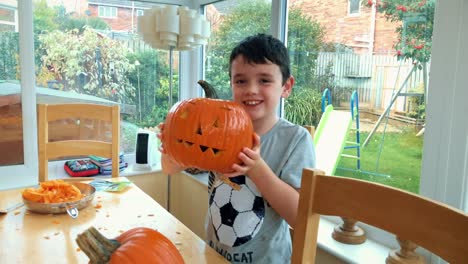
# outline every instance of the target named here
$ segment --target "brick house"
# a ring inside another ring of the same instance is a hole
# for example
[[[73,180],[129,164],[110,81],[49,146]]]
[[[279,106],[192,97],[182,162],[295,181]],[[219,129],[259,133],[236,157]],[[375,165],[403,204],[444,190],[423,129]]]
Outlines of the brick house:
[[[356,53],[395,54],[393,47],[398,37],[395,32],[396,24],[388,21],[381,13],[376,12],[375,6],[369,7],[361,5],[359,0],[290,0],[290,6],[295,6],[300,8],[313,19],[319,22],[325,29],[327,33],[325,37],[325,42],[336,43],[340,43],[353,48]],[[88,15],[95,17],[99,17],[108,23],[113,31],[122,32],[135,32],[137,25],[137,16],[142,15],[145,9],[150,8],[153,4],[130,1],[118,0],[94,0],[88,2]],[[212,12],[217,12],[214,10],[209,10]]]
[[[376,12],[375,5],[369,7],[361,5],[360,0],[290,0],[290,6],[294,6],[300,8],[313,19],[320,23],[326,29],[325,41],[332,43],[340,43],[353,48],[356,53],[393,54],[395,53],[393,46],[396,42],[398,37],[395,30],[397,24],[387,21],[385,17],[380,13]]]
[[[145,9],[151,8],[155,4],[148,3],[131,1],[109,0],[96,0],[92,1],[88,1],[88,12],[89,16],[94,17],[98,17],[104,20],[110,27],[114,31],[123,32],[127,32],[131,33],[136,32],[137,28],[137,16],[143,15]]]

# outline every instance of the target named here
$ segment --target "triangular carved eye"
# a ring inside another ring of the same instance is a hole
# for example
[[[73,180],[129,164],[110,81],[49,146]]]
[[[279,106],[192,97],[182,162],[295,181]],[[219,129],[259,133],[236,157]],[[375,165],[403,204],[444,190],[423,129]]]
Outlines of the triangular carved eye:
[[[213,124],[213,127],[218,128],[219,128],[220,123],[219,125],[219,119],[216,119]]]
[[[199,123],[198,128],[196,132],[196,134],[202,135],[202,129],[200,124]]]
[[[209,147],[201,145],[200,144],[200,148],[202,152],[205,152]]]
[[[220,150],[215,148],[212,148],[213,152],[215,155],[219,152],[220,152]]]

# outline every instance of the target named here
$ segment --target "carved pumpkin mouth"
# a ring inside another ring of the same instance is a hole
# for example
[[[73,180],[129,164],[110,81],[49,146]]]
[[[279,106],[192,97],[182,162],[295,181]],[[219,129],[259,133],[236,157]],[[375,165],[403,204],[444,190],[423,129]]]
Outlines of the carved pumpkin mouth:
[[[202,153],[211,152],[214,156],[218,156],[223,150],[202,145],[198,145],[192,142],[183,140],[181,139],[177,139],[177,143],[179,144],[183,144],[184,146],[189,148],[194,147],[199,147]]]

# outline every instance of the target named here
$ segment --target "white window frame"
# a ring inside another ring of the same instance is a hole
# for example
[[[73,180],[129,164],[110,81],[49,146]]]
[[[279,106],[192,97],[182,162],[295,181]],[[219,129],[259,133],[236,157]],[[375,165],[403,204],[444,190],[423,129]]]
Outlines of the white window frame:
[[[38,183],[38,161],[37,138],[36,103],[35,78],[34,64],[29,62],[34,61],[33,32],[32,0],[22,0],[18,2],[19,35],[21,75],[21,90],[23,130],[23,140],[24,164],[20,165],[6,166],[0,166],[0,190],[35,185]]]
[[[99,17],[108,18],[117,18],[118,12],[117,7],[109,6],[105,6],[99,5],[98,8],[98,15]]]
[[[143,16],[144,14],[144,10],[142,9],[137,9],[136,12],[136,16]]]

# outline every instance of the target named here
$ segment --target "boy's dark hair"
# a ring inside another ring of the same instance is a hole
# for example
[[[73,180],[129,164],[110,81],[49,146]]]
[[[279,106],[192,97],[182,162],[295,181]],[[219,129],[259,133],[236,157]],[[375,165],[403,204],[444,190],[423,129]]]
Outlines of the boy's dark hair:
[[[279,40],[270,35],[262,34],[255,34],[257,35],[250,36],[241,41],[231,52],[229,64],[229,75],[231,78],[231,65],[234,59],[240,55],[242,55],[248,63],[263,64],[267,63],[267,60],[279,66],[282,76],[282,84],[284,84],[291,74],[290,69],[290,62],[288,52],[283,43]]]

